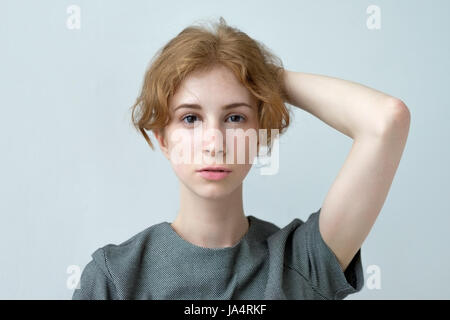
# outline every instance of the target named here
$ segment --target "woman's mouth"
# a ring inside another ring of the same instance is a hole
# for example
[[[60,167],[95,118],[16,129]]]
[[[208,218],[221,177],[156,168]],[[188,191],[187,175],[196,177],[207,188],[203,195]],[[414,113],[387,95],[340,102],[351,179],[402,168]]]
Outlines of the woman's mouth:
[[[228,176],[231,172],[232,171],[218,170],[213,170],[205,169],[207,170],[203,170],[197,171],[202,177],[208,180],[219,180],[223,179]]]

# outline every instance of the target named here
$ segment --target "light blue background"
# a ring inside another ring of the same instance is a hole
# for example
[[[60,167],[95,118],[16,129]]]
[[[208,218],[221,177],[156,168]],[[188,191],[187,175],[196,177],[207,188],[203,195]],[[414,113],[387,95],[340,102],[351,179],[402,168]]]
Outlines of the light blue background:
[[[402,99],[411,111],[411,126],[407,145],[383,209],[362,248],[362,260],[366,281],[368,265],[379,265],[381,272],[381,290],[364,289],[346,299],[450,299],[450,232],[449,173],[450,107],[449,103],[450,49],[448,36],[450,1],[421,1],[403,0],[385,1],[166,1],[32,1],[2,0],[0,4],[0,106],[0,162],[0,299],[71,299],[72,291],[66,287],[68,265],[77,265],[84,268],[94,250],[108,243],[120,243],[153,224],[174,219],[178,208],[178,180],[158,147],[154,153],[131,126],[129,109],[138,95],[148,63],[158,49],[185,27],[199,20],[225,18],[228,24],[235,26],[263,43],[279,56],[288,70],[323,74],[358,82]],[[244,211],[283,227],[295,218],[306,220],[310,214],[318,209],[350,150],[352,140],[300,109],[296,109],[292,125],[281,139],[280,172],[273,176],[262,176],[254,168],[244,182]],[[81,30],[68,30],[66,9],[71,3],[81,7]],[[373,4],[381,8],[381,30],[368,30],[366,8]]]

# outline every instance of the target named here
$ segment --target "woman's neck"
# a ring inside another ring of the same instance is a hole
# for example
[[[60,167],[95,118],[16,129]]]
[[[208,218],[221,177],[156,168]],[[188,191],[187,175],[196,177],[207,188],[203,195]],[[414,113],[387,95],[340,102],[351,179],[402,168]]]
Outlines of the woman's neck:
[[[242,189],[242,184],[230,194],[220,198],[206,198],[202,197],[188,189],[184,184],[180,183],[180,208],[174,222],[171,223],[172,228],[185,240],[195,245],[210,248],[221,248],[235,246],[247,232],[249,227],[249,223],[243,210]]]

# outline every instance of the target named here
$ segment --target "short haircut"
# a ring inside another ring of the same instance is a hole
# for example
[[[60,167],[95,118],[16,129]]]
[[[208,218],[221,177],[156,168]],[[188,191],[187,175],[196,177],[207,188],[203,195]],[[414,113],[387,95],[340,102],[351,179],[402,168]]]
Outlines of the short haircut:
[[[270,154],[273,141],[270,129],[277,129],[281,135],[289,125],[290,119],[290,111],[285,104],[287,98],[282,75],[284,69],[282,61],[263,44],[251,38],[245,33],[234,27],[228,25],[222,16],[218,22],[213,24],[212,30],[206,26],[193,24],[187,27],[162,47],[150,61],[150,65],[145,73],[141,91],[132,108],[131,116],[133,126],[142,134],[149,145],[154,150],[153,145],[145,130],[164,133],[164,128],[171,120],[168,100],[174,94],[179,85],[191,72],[201,70],[208,70],[217,65],[228,67],[242,84],[246,87],[257,100],[259,129],[267,129],[267,140],[265,145]]]

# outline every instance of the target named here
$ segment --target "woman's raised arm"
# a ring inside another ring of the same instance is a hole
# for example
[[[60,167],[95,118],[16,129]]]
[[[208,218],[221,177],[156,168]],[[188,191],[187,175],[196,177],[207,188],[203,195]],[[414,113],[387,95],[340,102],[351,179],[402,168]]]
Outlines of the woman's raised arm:
[[[286,71],[283,77],[288,97],[288,102],[314,115],[329,125],[353,139],[353,145],[344,163],[323,202],[319,218],[319,228],[322,238],[336,256],[344,272],[350,263],[370,231],[385,201],[403,152],[409,131],[410,119],[410,111],[401,100],[359,84],[335,78],[298,72]]]
[[[401,100],[379,91],[368,87],[361,84],[329,76],[285,70],[283,77],[288,97],[287,103],[300,108],[310,113],[342,133],[353,139],[362,135],[377,135],[385,130],[385,126],[393,114],[404,113],[407,117],[408,110]]]

